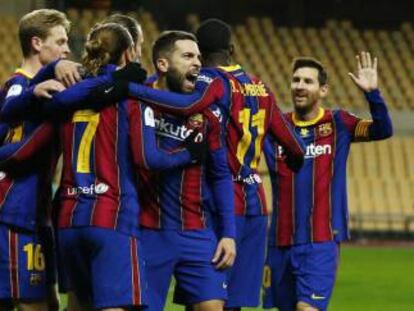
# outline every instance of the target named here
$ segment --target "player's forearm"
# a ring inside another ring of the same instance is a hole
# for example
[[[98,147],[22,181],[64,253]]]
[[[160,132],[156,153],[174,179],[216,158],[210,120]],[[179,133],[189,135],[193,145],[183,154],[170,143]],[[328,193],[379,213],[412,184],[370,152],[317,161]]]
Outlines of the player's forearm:
[[[55,77],[55,68],[60,59],[57,60],[52,62],[42,67],[40,70],[33,78],[30,82],[30,85],[33,86],[41,82],[43,82],[50,79],[54,79]]]
[[[34,155],[45,147],[53,138],[54,132],[54,126],[50,123],[44,123],[37,128],[34,132],[19,142],[6,144],[0,147],[0,164],[2,167],[6,166],[10,163],[21,163],[30,160]]]
[[[211,186],[213,194],[214,202],[218,216],[219,226],[219,233],[221,238],[226,237],[231,238],[235,238],[236,234],[234,206],[234,196],[232,176],[227,163],[227,156],[225,148],[221,148],[211,153],[210,160],[212,162],[211,169],[209,169],[209,182]]]
[[[304,154],[305,146],[303,141],[300,136],[296,134],[285,118],[282,114],[278,108],[273,112],[271,127],[273,136],[276,138],[277,143],[281,145],[284,149],[287,155],[287,163],[290,168],[295,171],[299,170],[303,164],[304,158]]]
[[[391,119],[385,102],[378,89],[364,94],[369,104],[370,110],[372,118],[372,123],[369,128],[369,136],[371,140],[379,140],[388,138],[392,136],[393,132],[393,128]]]
[[[192,94],[181,94],[167,91],[159,90],[134,83],[129,83],[129,95],[144,101],[162,111],[183,115],[190,115],[202,111],[223,95],[223,87],[222,83],[219,79],[215,79],[212,83],[202,88],[198,88]]]
[[[175,152],[166,152],[154,146],[151,149],[146,146],[145,149],[146,150],[145,155],[145,163],[147,164],[147,168],[152,169],[159,170],[172,168],[184,166],[190,164],[192,160],[190,154],[186,149]]]

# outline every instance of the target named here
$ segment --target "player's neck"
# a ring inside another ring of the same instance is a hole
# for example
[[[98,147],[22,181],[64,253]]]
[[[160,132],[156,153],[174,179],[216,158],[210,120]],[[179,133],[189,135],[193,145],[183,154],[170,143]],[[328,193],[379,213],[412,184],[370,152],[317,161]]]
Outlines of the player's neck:
[[[315,105],[311,110],[307,111],[305,111],[295,110],[295,118],[300,121],[311,121],[316,119],[320,113],[320,111],[321,107],[319,105]]]
[[[231,58],[226,55],[222,53],[214,53],[210,55],[208,55],[210,56],[203,60],[203,66],[206,67],[213,67],[226,66],[230,66],[231,64]]]
[[[38,57],[34,56],[30,57],[24,58],[22,63],[21,68],[23,70],[32,76],[35,76],[38,72],[41,69],[42,65]]]

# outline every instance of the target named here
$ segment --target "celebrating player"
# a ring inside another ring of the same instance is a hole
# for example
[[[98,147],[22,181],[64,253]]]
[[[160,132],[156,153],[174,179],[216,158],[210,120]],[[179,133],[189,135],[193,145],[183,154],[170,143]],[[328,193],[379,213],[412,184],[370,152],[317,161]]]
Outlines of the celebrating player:
[[[192,165],[179,169],[156,172],[141,172],[144,182],[140,184],[142,209],[141,220],[143,244],[147,262],[146,266],[148,277],[151,302],[150,310],[163,310],[171,279],[173,274],[188,304],[193,305],[195,310],[222,310],[227,295],[224,269],[234,264],[235,246],[234,242],[235,230],[233,210],[233,197],[231,176],[227,163],[225,143],[222,136],[221,113],[220,108],[212,106],[198,114],[188,117],[178,117],[156,110],[155,117],[159,146],[167,150],[176,149],[187,135],[196,129],[200,129],[199,140],[207,140],[208,146],[205,165]],[[173,31],[162,33],[153,45],[153,62],[158,74],[150,83],[154,88],[186,93],[193,91],[201,65],[200,54],[194,35],[184,32]],[[218,242],[212,226],[211,212],[218,214]]]
[[[322,64],[312,58],[299,58],[294,61],[291,88],[294,111],[286,114],[287,118],[306,145],[305,165],[297,172],[292,172],[286,165],[284,147],[279,146],[270,139],[266,139],[265,154],[271,177],[274,196],[272,222],[270,232],[264,283],[265,283],[264,308],[278,307],[280,311],[305,311],[326,310],[332,293],[339,259],[339,242],[349,239],[346,182],[346,163],[351,142],[356,142],[386,139],[392,135],[392,124],[377,84],[377,58],[372,59],[370,53],[362,52],[357,57],[357,72],[348,74],[355,83],[364,93],[369,104],[372,120],[361,119],[343,110],[324,109],[320,104],[328,92],[327,74]]]
[[[5,170],[0,181],[2,198],[0,212],[1,242],[3,249],[0,253],[2,263],[0,267],[1,280],[0,285],[0,298],[3,303],[9,301],[16,303],[22,308],[30,308],[34,310],[48,310],[47,296],[49,296],[49,304],[50,310],[58,310],[57,299],[54,289],[54,269],[49,215],[50,209],[50,177],[53,166],[53,147],[42,145],[48,140],[36,144],[30,143],[26,146],[35,149],[23,151],[26,156],[36,149],[42,149],[39,155],[31,159],[31,166],[26,165],[13,169]],[[22,52],[24,57],[22,67],[5,83],[3,105],[24,93],[29,84],[31,79],[43,65],[47,64],[59,58],[65,58],[69,53],[67,33],[69,27],[69,23],[64,14],[55,10],[44,9],[31,12],[22,17],[19,24],[19,36]],[[43,129],[39,122],[25,122],[8,125],[9,130],[4,142],[4,147],[11,143],[26,142],[39,134]],[[34,94],[41,96],[44,90],[59,90],[65,87],[56,81],[46,81],[34,90]],[[75,71],[72,65],[71,69],[65,73],[73,76]]]
[[[197,37],[203,57],[204,68],[197,79],[194,92],[188,95],[174,94],[157,90],[150,90],[140,85],[129,84],[130,94],[144,99],[152,104],[175,113],[187,114],[196,112],[214,102],[221,110],[228,154],[228,158],[233,179],[233,187],[235,194],[235,208],[237,232],[237,256],[233,269],[229,272],[228,287],[228,300],[225,306],[229,308],[252,307],[258,305],[263,271],[267,220],[267,212],[263,187],[257,170],[265,134],[270,132],[287,151],[289,165],[294,169],[298,169],[303,161],[303,151],[300,140],[290,128],[276,104],[273,96],[267,87],[259,80],[250,76],[238,65],[230,66],[234,48],[231,42],[231,32],[229,26],[220,20],[213,19],[203,22],[197,32]],[[177,293],[176,301],[186,303],[185,297]]]
[[[138,194],[136,188],[136,172],[138,166],[150,169],[159,169],[179,166],[192,163],[194,159],[182,147],[170,152],[159,150],[156,145],[154,132],[155,122],[152,109],[129,100],[123,100],[117,104],[106,107],[100,111],[80,110],[70,115],[61,130],[64,160],[61,188],[61,199],[58,223],[61,255],[65,260],[65,268],[68,275],[69,288],[75,291],[77,297],[83,307],[104,310],[123,310],[128,307],[136,307],[147,304],[145,273],[142,264],[143,257],[140,246],[138,217],[139,213]],[[114,71],[116,67],[121,67],[135,57],[135,48],[131,37],[124,27],[110,23],[95,26],[88,37],[83,64],[88,75],[93,76]],[[77,85],[54,96],[70,101]],[[87,79],[79,83],[86,84],[91,82]]]

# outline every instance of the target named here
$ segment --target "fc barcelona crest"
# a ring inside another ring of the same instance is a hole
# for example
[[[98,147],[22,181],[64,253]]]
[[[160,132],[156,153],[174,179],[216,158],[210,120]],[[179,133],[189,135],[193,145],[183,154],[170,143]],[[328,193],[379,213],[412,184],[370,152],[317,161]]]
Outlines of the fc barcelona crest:
[[[318,126],[318,129],[319,135],[323,137],[326,136],[330,135],[332,132],[332,123],[323,123]]]
[[[191,116],[190,116],[188,121],[190,126],[190,127],[194,128],[198,128],[202,126],[203,122],[203,115],[201,114],[195,114]]]

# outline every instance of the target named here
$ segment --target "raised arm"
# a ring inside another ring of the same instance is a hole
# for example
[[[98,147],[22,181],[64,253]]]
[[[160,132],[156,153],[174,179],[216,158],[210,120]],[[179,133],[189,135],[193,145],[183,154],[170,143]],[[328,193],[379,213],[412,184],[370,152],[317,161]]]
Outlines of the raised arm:
[[[379,140],[391,137],[393,133],[392,122],[388,112],[387,106],[378,89],[378,74],[377,67],[378,61],[376,57],[372,60],[369,52],[362,52],[356,56],[357,69],[355,74],[349,72],[349,75],[357,87],[362,90],[369,104],[372,120],[368,120],[360,119],[348,114],[343,113],[342,117],[346,122],[347,127],[353,136],[353,140],[356,141]]]

